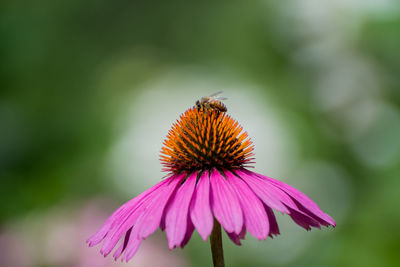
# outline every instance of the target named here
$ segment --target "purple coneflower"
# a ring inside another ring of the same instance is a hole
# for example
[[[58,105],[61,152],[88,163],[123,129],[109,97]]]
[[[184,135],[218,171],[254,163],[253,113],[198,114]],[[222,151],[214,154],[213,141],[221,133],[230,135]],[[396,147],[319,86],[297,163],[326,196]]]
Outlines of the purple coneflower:
[[[223,260],[221,234],[221,226],[235,244],[240,245],[240,240],[244,239],[247,231],[260,240],[280,234],[273,209],[289,215],[295,223],[309,231],[312,227],[335,226],[335,221],[325,213],[307,196],[291,186],[279,181],[248,170],[248,166],[253,160],[253,146],[247,134],[237,122],[224,112],[227,108],[213,98],[214,103],[205,101],[183,113],[169,132],[161,152],[161,161],[164,166],[163,170],[169,172],[168,177],[146,191],[124,204],[111,215],[97,233],[88,239],[89,247],[103,242],[100,252],[106,257],[118,245],[112,256],[117,260],[121,256],[121,260],[129,261],[135,254],[141,242],[160,227],[167,235],[169,248],[184,247],[189,241],[195,228],[205,241],[210,235],[214,266],[223,266]]]

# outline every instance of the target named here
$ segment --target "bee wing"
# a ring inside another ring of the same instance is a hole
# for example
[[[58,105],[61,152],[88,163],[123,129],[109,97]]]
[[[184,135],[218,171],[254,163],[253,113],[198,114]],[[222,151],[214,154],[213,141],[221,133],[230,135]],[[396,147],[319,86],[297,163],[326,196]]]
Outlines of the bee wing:
[[[214,97],[223,93],[223,91],[219,91],[217,92],[212,94],[208,97]]]
[[[223,97],[218,97],[214,99],[221,100],[226,100],[229,98]]]

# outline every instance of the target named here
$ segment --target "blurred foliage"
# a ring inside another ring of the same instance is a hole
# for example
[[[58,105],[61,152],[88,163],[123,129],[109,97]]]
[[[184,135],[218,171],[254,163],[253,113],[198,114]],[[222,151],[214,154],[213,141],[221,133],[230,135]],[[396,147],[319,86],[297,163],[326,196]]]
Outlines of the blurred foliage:
[[[123,108],[123,98],[139,89],[139,85],[173,66],[198,66],[209,71],[226,69],[251,81],[268,91],[283,118],[303,145],[300,156],[305,160],[316,158],[332,161],[345,169],[355,190],[349,214],[330,235],[315,243],[287,266],[398,266],[400,232],[397,227],[400,222],[398,207],[400,203],[400,160],[396,120],[400,106],[400,8],[398,3],[384,11],[366,11],[357,21],[356,30],[347,32],[352,38],[336,35],[344,39],[352,56],[361,56],[368,61],[379,82],[378,90],[371,93],[358,92],[354,98],[334,109],[320,110],[315,102],[315,89],[324,72],[330,71],[326,64],[345,58],[340,49],[324,60],[324,51],[314,63],[300,58],[302,51],[325,35],[300,30],[306,25],[296,14],[300,14],[290,1],[255,1],[250,3],[242,1],[126,1],[45,1],[38,2],[18,1],[2,1],[0,12],[0,75],[1,79],[0,102],[0,200],[0,222],[6,222],[30,212],[44,209],[66,200],[83,200],[101,193],[118,198],[118,191],[112,184],[104,169],[107,153],[116,136],[111,127]],[[346,120],[353,108],[368,93],[370,98],[393,108],[393,121],[382,110],[381,119],[375,128],[351,142],[345,137],[352,123]],[[105,71],[111,63],[127,55],[131,56],[109,80],[105,83]],[[354,150],[384,158],[391,147],[390,164],[377,162],[356,154]],[[192,266],[203,266],[196,250],[201,248],[195,243],[188,246],[187,252],[192,258]],[[229,262],[231,266],[262,265],[254,258],[244,255],[241,262]],[[345,21],[345,30],[351,28],[352,16]],[[330,37],[329,30],[321,22],[321,27]],[[340,20],[340,14],[332,12],[331,16]],[[368,75],[358,78],[361,84]],[[335,35],[328,42],[337,42]]]

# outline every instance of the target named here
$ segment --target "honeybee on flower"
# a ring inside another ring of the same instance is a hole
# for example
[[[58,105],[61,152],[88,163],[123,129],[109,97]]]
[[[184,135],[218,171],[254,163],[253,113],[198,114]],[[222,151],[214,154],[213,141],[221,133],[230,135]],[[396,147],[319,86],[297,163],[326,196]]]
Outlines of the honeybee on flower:
[[[223,97],[216,97],[222,93],[222,91],[219,91],[211,95],[203,97],[195,102],[197,109],[201,110],[202,109],[206,110],[211,109],[213,109],[222,112],[227,112],[227,108],[222,101],[223,100],[227,100],[227,98]]]

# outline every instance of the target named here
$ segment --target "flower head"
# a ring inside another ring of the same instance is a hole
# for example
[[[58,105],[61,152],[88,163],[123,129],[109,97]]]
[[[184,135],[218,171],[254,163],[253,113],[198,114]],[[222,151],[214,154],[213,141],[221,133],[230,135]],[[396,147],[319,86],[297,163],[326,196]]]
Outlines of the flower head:
[[[199,105],[186,111],[172,127],[168,134],[161,152],[161,161],[164,166],[163,170],[168,172],[168,177],[143,193],[124,204],[111,215],[100,230],[88,239],[89,246],[93,246],[103,241],[101,252],[105,257],[118,245],[113,255],[116,260],[122,255],[121,260],[131,260],[143,240],[160,228],[166,231],[169,248],[184,247],[189,241],[195,228],[204,240],[212,233],[214,218],[223,228],[234,243],[240,246],[240,240],[244,239],[247,231],[260,240],[280,234],[273,209],[289,215],[298,225],[308,230],[312,227],[335,226],[334,220],[305,195],[296,189],[282,182],[248,170],[247,168],[253,161],[253,147],[252,143],[240,125],[226,113],[212,107]]]
[[[213,109],[202,109],[192,108],[183,113],[178,121],[172,127],[168,134],[161,152],[161,161],[164,166],[163,170],[174,173],[185,171],[190,172],[198,170],[209,170],[213,168],[237,169],[245,166],[251,162],[253,154],[251,153],[254,148],[246,132],[243,132],[241,126],[227,114]]]

